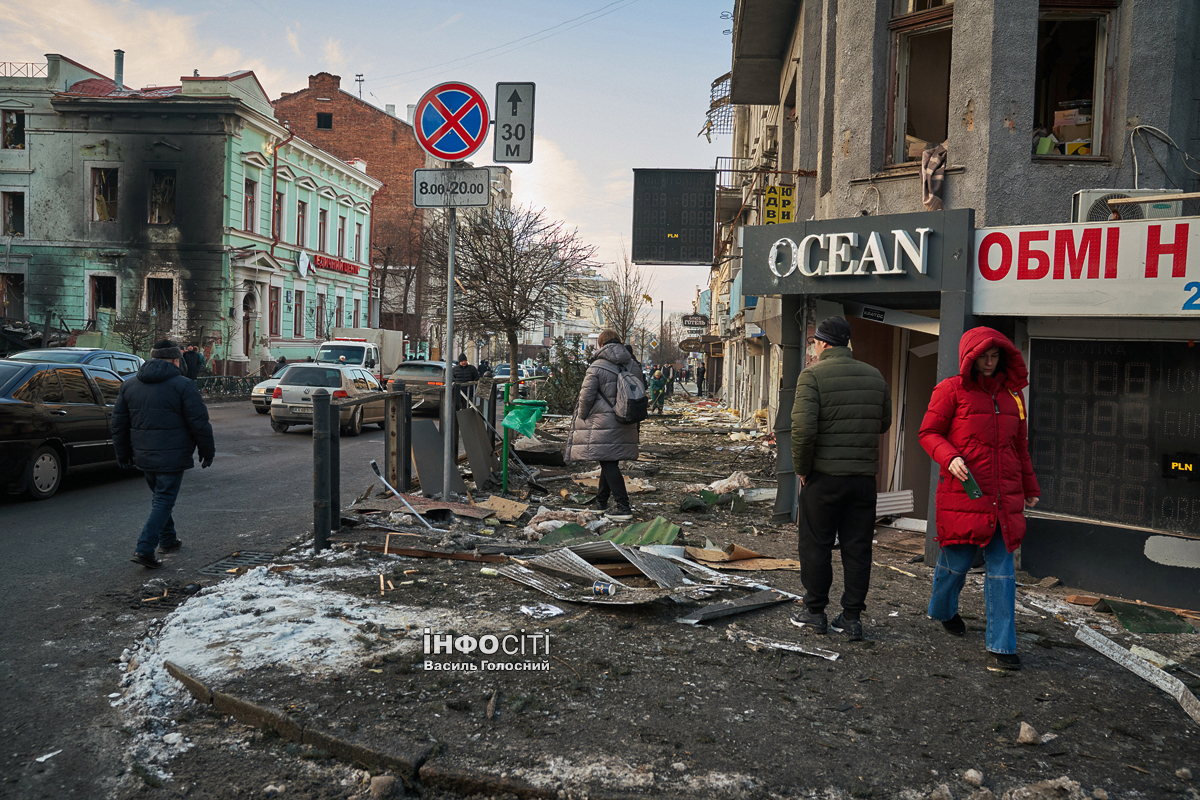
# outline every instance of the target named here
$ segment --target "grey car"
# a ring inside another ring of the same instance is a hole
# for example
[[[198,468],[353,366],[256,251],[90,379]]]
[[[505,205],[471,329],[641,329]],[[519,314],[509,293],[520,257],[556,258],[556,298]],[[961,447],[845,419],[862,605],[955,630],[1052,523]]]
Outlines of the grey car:
[[[313,408],[312,393],[319,388],[326,388],[331,394],[333,400],[382,393],[383,388],[370,373],[361,367],[307,363],[291,365],[273,390],[270,411],[272,429],[279,433],[285,433],[293,425],[313,425]],[[364,424],[376,423],[382,428],[384,424],[384,399],[343,408],[340,413],[341,430],[345,436],[358,436]]]
[[[445,365],[441,362],[410,360],[400,364],[387,380],[387,389],[393,391],[395,382],[403,381],[406,389],[414,393],[413,411],[425,411],[436,410],[440,417],[445,380]]]
[[[254,386],[251,393],[252,406],[260,414],[268,414],[271,406],[273,391],[287,370],[293,365],[286,365],[278,372]]]

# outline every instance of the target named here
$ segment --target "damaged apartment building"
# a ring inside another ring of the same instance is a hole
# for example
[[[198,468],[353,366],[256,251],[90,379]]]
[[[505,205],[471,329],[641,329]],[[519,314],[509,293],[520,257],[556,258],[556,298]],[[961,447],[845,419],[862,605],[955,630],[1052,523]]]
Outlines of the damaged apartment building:
[[[1011,337],[1030,363],[1029,412],[1030,446],[1043,493],[1023,549],[1025,569],[1092,589],[1194,607],[1200,556],[1200,483],[1181,478],[1200,449],[1200,222],[1196,192],[1200,187],[1200,6],[1192,0],[738,0],[734,12],[732,71],[716,82],[707,131],[731,134],[732,154],[717,161],[718,248],[705,300],[713,311],[706,341],[709,383],[745,415],[766,407],[780,444],[778,517],[794,515],[796,481],[787,444],[796,378],[811,357],[810,338],[819,320],[838,313],[851,320],[855,356],[879,368],[892,387],[894,419],[881,445],[880,491],[912,491],[912,518],[931,520],[938,472],[918,442],[918,428],[936,382],[958,372],[958,342],[964,329],[987,324]]]
[[[5,316],[82,334],[84,342],[111,342],[123,349],[146,351],[153,339],[165,335],[202,346],[215,372],[247,375],[278,356],[303,357],[335,327],[358,327],[366,319],[369,279],[371,201],[382,183],[366,174],[363,161],[345,162],[296,137],[276,120],[269,100],[252,71],[206,78],[197,71],[174,85],[131,89],[123,84],[123,52],[117,50],[112,79],[58,55],[48,55],[46,64],[10,65],[0,83],[0,111],[5,122],[5,148],[0,151],[0,179],[5,211],[3,271]]]

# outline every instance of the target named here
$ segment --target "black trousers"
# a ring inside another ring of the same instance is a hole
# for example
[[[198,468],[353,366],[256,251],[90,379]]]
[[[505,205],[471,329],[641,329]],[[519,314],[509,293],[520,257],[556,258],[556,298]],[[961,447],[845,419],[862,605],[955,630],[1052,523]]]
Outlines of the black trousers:
[[[620,472],[617,461],[600,461],[600,474],[597,498],[598,503],[601,508],[605,508],[611,495],[619,508],[629,508],[629,499],[623,477]]]
[[[843,570],[844,588],[841,604],[848,619],[857,619],[864,609],[869,587],[877,493],[875,476],[837,476],[814,472],[809,475],[800,493],[798,514],[799,532],[799,559],[801,563],[801,579],[805,589],[804,601],[807,608],[815,612],[823,611],[827,605],[833,576],[831,555],[836,538],[840,543]]]

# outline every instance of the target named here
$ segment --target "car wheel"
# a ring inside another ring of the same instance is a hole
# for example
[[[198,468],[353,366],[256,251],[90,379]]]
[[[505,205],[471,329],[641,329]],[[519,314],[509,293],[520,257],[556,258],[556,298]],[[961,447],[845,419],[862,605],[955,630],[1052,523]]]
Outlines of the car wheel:
[[[272,419],[271,426],[272,430],[277,433],[286,434],[289,429],[289,424],[277,422]]]
[[[33,500],[44,500],[50,498],[56,493],[60,486],[64,471],[60,454],[53,447],[43,446],[36,450],[32,455],[26,469],[26,492]]]
[[[269,413],[269,409],[265,408],[257,407],[254,409],[258,412],[256,413],[262,414],[264,415]]]
[[[363,408],[361,405],[355,407],[349,423],[342,428],[342,433],[347,436],[353,437],[361,434],[363,426]]]

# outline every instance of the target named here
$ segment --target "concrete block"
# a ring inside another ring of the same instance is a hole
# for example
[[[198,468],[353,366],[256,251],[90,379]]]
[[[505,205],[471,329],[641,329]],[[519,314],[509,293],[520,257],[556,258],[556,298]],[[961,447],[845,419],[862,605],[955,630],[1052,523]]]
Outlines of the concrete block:
[[[164,666],[169,674],[184,685],[191,695],[197,700],[207,705],[211,705],[213,701],[211,689],[187,673],[177,665],[169,661],[165,661]]]

